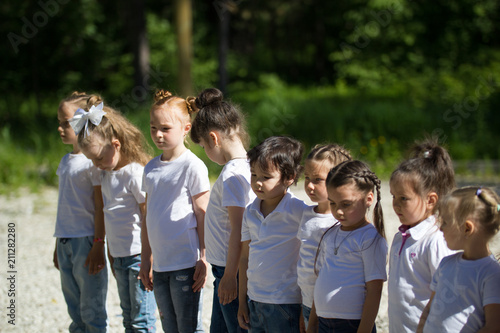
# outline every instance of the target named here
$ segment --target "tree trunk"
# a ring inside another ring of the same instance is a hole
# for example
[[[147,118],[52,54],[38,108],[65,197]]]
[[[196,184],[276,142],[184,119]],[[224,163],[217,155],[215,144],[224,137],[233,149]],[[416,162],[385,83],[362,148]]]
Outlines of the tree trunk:
[[[177,36],[178,46],[179,68],[178,76],[179,82],[179,94],[185,97],[193,94],[191,71],[192,56],[193,52],[192,48],[192,4],[191,0],[176,0],[176,12],[175,14],[176,18]]]

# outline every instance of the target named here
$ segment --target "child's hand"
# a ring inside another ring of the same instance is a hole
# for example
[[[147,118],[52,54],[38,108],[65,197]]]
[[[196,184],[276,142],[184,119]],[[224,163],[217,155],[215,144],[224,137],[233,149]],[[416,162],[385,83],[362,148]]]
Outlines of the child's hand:
[[[93,275],[99,273],[106,265],[104,250],[104,243],[100,242],[94,242],[92,247],[86,259],[84,266],[89,268],[89,274]]]
[[[237,280],[235,277],[229,277],[225,275],[221,279],[218,290],[218,295],[220,304],[225,305],[226,305],[232,302],[237,296],[238,285]]]
[[[207,278],[207,264],[204,258],[200,258],[197,262],[195,266],[195,272],[193,278],[195,282],[194,283],[192,287],[193,291],[195,292],[199,292],[205,285]]]
[[[53,258],[54,267],[59,270],[58,260],[57,253],[57,246],[54,251]]]
[[[138,279],[140,279],[144,286],[147,291],[153,291],[153,278],[151,265],[151,261],[144,256],[142,256],[141,259],[141,264]]]
[[[240,327],[246,330],[250,330],[250,326],[248,306],[247,302],[243,301],[240,300],[239,304],[238,315],[238,320]]]

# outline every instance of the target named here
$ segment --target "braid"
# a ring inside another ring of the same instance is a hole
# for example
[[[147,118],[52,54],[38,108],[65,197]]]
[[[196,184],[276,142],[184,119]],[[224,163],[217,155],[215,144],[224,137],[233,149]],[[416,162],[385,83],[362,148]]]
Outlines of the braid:
[[[314,265],[313,266],[315,275],[318,275],[319,272],[317,271],[316,266],[317,260],[320,252],[321,246],[323,239],[328,232],[340,223],[338,222],[335,223],[325,231],[321,237],[320,241],[319,241],[315,257]]]

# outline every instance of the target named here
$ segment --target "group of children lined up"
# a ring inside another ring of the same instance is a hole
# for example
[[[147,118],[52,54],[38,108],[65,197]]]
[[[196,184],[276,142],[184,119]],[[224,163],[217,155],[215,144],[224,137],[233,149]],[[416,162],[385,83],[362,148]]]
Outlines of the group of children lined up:
[[[117,111],[104,104],[98,96],[75,93],[61,102],[58,112],[59,130],[63,143],[73,145],[73,151],[62,158],[57,172],[60,180],[54,261],[60,272],[62,287],[71,319],[70,332],[105,332],[107,323],[106,307],[107,277],[104,242],[106,238],[109,261],[117,282],[125,332],[154,332],[156,305],[164,332],[201,332],[201,292],[206,282],[208,261],[215,279],[210,332],[376,332],[375,324],[388,262],[389,320],[390,332],[486,332],[500,327],[500,266],[488,250],[488,243],[500,227],[500,199],[491,189],[479,187],[456,189],[451,159],[445,149],[430,141],[415,146],[411,156],[397,167],[390,179],[393,208],[402,223],[389,251],[385,236],[380,194],[380,181],[364,162],[352,160],[350,152],[336,144],[315,146],[301,167],[303,148],[301,143],[289,137],[270,137],[247,152],[246,145],[248,140],[243,117],[234,105],[224,100],[221,92],[214,88],[205,90],[196,98],[183,99],[164,91],[157,92],[150,113],[150,134],[161,155],[151,159],[144,135]],[[225,167],[211,190],[206,165],[184,145],[189,132],[193,142],[202,146],[210,160]],[[297,180],[303,169],[305,177],[305,191],[315,206],[308,206],[288,190]],[[367,216],[373,205],[373,221]]]

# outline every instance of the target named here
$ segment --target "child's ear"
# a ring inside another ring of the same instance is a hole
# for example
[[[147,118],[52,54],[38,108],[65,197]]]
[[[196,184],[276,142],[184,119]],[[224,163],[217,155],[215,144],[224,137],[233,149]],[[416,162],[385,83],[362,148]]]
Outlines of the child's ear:
[[[427,196],[426,205],[428,210],[433,211],[437,204],[438,200],[438,196],[436,192],[431,192],[427,194]]]
[[[218,147],[220,144],[220,137],[218,133],[219,132],[213,131],[212,130],[209,134],[210,140],[213,145],[213,146]]]
[[[285,180],[284,184],[287,188],[291,186],[294,183],[295,179],[296,178],[292,177],[290,178],[286,180]]]
[[[374,199],[374,193],[371,191],[367,194],[366,199],[366,205],[367,207],[371,207],[372,203],[373,205]]]
[[[192,125],[189,121],[184,127],[185,135],[187,135],[187,134],[190,130],[192,126]]]
[[[121,148],[121,144],[119,140],[117,139],[113,139],[111,140],[111,144],[115,149],[119,149]]]
[[[466,220],[464,224],[464,228],[465,236],[467,237],[473,234],[476,230],[476,226],[473,221],[469,220]]]

